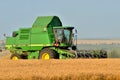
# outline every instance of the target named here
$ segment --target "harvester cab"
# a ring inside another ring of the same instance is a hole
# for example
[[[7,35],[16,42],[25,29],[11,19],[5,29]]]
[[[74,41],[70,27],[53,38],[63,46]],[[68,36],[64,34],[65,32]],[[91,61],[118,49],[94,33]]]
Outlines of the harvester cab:
[[[54,27],[56,28],[53,28],[55,39],[56,40],[58,40],[60,48],[61,47],[62,48],[66,48],[71,47],[73,41],[72,40],[72,31],[74,27],[62,27],[64,28],[58,27]]]

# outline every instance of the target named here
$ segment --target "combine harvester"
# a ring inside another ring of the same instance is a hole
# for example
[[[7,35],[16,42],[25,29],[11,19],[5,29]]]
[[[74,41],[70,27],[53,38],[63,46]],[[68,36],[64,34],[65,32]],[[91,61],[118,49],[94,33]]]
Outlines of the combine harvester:
[[[12,35],[12,37],[7,37],[6,40],[6,48],[8,51],[9,49],[12,54],[10,58],[13,60],[24,59],[44,59],[42,60],[51,59],[60,59],[77,58],[107,58],[107,52],[104,50],[78,50],[76,46],[77,46],[76,42],[74,41],[77,41],[73,33],[74,27],[70,27],[62,26],[62,22],[60,21],[59,17],[55,16],[41,16],[43,17],[38,17],[32,26],[32,28],[21,28],[17,31],[14,31]],[[75,32],[77,32],[76,29]]]

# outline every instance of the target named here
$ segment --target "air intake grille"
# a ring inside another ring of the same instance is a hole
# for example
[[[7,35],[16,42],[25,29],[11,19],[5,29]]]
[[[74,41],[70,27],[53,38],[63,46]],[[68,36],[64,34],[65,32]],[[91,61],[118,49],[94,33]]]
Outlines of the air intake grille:
[[[20,29],[20,40],[22,40],[29,39],[30,29]]]

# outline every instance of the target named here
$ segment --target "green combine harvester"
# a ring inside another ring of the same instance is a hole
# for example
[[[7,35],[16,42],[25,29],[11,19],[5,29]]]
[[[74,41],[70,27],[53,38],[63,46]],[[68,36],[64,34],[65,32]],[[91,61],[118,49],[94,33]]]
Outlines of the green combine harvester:
[[[74,43],[77,43],[73,41],[76,39],[73,35],[74,35],[73,32],[74,27],[70,27],[62,26],[62,22],[60,21],[59,17],[55,16],[41,16],[43,17],[38,17],[32,26],[32,28],[21,28],[17,31],[14,31],[12,35],[12,37],[7,37],[6,40],[6,49],[11,51],[10,52],[12,53],[10,58],[13,60],[24,59],[44,59],[42,60],[51,59],[60,59],[77,58],[107,58],[107,52],[103,50],[96,50],[98,51],[93,50],[89,51],[90,50],[77,50],[76,44]]]

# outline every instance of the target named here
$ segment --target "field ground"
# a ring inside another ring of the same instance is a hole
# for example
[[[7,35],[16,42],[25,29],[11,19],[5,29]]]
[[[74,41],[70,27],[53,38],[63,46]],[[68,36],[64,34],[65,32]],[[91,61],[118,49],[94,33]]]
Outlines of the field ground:
[[[59,60],[21,60],[15,61],[4,59],[0,59],[0,80],[120,80],[120,59],[77,59]]]
[[[58,60],[23,60],[13,61],[9,59],[10,55],[9,51],[6,51],[0,52],[0,80],[120,80],[120,58],[120,45],[118,40],[118,43],[113,43],[107,44],[103,42],[105,44],[100,44],[96,43],[92,44],[82,44],[82,43],[79,45],[78,46],[79,49],[104,49],[108,51],[109,55],[110,58],[106,59],[76,59]],[[113,58],[114,56],[114,60]]]

